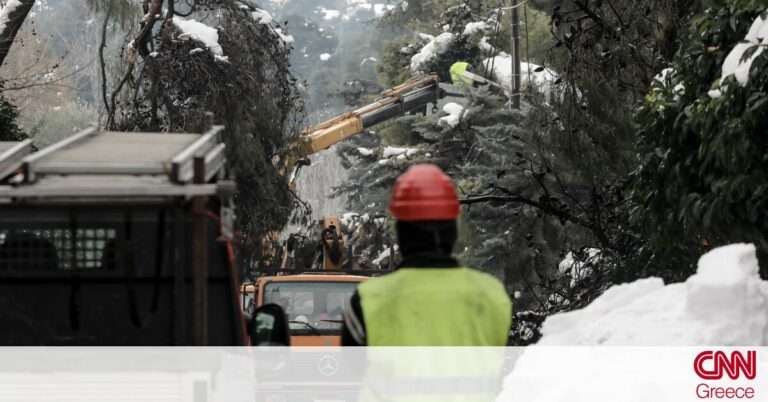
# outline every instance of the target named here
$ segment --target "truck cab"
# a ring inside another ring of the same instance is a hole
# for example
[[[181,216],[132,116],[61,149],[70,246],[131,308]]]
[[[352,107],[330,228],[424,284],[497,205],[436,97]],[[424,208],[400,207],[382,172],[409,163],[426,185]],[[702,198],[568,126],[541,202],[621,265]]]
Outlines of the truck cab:
[[[342,313],[345,305],[355,291],[358,284],[368,277],[343,273],[321,272],[260,277],[254,282],[245,284],[241,287],[242,303],[247,312],[268,304],[277,304],[284,310],[288,320],[290,342],[291,346],[341,346],[341,332],[343,320]]]

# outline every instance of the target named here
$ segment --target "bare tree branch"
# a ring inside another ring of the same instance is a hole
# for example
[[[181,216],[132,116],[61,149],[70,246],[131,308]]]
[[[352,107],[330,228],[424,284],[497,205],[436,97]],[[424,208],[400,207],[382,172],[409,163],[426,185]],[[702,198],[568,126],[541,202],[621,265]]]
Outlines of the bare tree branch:
[[[100,69],[102,85],[102,96],[107,115],[109,115],[111,109],[108,102],[107,91],[107,84],[106,69],[104,55],[104,50],[106,46],[106,40],[108,24],[113,10],[114,1],[109,1],[109,3],[104,19],[102,27],[102,35],[99,50]]]

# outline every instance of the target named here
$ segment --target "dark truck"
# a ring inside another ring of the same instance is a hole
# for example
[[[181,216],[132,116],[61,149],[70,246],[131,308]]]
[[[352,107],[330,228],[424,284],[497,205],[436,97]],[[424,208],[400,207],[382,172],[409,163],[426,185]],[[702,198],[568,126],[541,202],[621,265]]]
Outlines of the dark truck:
[[[30,142],[0,143],[0,345],[244,345],[248,343],[239,300],[240,285],[230,241],[230,199],[235,186],[226,176],[224,148],[218,137],[223,128],[218,126],[203,134],[129,133],[102,132],[93,127],[33,153]]]

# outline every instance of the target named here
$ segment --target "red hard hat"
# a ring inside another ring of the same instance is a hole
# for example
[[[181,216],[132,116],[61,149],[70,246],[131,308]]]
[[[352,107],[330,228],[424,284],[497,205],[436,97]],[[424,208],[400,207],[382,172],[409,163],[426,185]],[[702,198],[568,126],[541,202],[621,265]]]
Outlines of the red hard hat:
[[[398,178],[394,186],[389,206],[389,210],[397,220],[406,221],[453,220],[458,217],[460,210],[459,201],[451,179],[437,166],[430,164],[419,164],[411,167],[402,175]]]

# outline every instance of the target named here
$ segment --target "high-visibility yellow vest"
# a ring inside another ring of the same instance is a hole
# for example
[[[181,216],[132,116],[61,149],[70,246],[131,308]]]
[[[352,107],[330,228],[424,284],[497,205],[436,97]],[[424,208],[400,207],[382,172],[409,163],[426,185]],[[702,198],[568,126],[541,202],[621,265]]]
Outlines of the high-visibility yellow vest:
[[[474,83],[472,80],[462,75],[466,72],[470,65],[469,63],[461,61],[451,64],[450,71],[451,79],[453,84],[459,86],[465,85],[470,86]]]
[[[401,268],[393,273],[361,283],[358,288],[365,325],[368,346],[505,346],[511,324],[512,304],[501,282],[490,275],[468,268]]]

